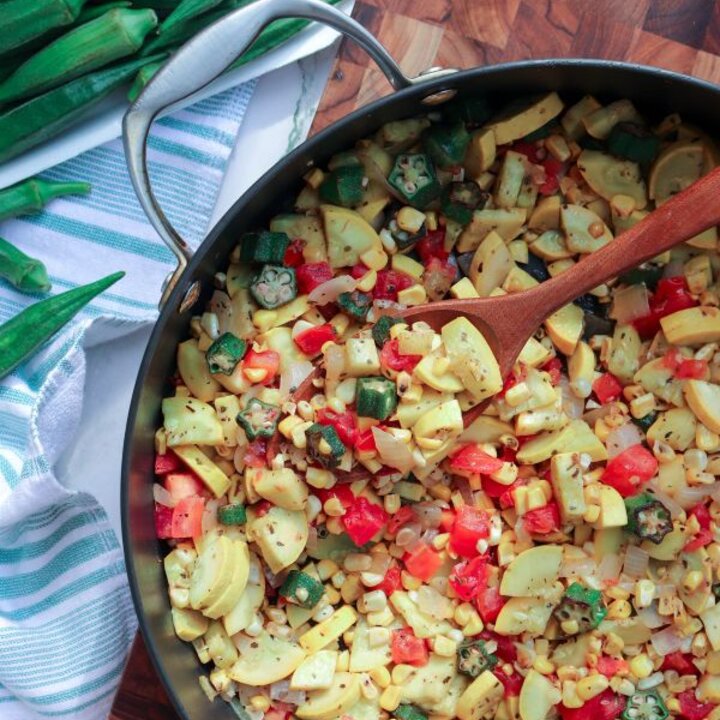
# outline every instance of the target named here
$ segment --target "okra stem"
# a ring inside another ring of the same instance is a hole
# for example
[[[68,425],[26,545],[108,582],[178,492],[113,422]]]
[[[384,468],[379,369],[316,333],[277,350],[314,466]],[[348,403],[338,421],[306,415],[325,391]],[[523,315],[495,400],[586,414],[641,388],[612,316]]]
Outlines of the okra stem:
[[[44,264],[39,260],[28,256],[6,240],[0,238],[0,276],[20,291],[30,293],[48,291],[51,287]]]
[[[91,184],[83,182],[55,182],[37,178],[33,178],[1,191],[0,192],[0,220],[7,218],[39,212],[52,199],[64,196],[79,194],[85,195],[91,191]]]
[[[4,377],[29,357],[42,345],[71,320],[89,302],[124,276],[125,272],[117,272],[87,285],[81,286],[38,302],[30,306],[4,324],[0,326],[0,379]]]

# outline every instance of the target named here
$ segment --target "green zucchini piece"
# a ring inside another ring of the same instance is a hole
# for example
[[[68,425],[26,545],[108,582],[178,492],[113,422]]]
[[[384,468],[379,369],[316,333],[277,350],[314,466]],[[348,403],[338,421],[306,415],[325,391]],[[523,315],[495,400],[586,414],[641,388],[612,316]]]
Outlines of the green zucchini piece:
[[[324,592],[324,587],[320,581],[301,571],[293,569],[289,573],[280,588],[279,594],[290,603],[294,604],[307,609],[313,608],[320,600]]]
[[[395,410],[397,406],[396,384],[387,378],[377,377],[365,377],[357,379],[356,400],[356,406],[357,414],[362,417],[369,417],[379,420],[386,420]]]
[[[235,504],[229,504],[221,506],[218,509],[217,517],[219,522],[224,525],[241,525],[246,523],[247,519],[247,515],[245,507],[241,504],[237,503]]]
[[[232,375],[237,365],[246,353],[247,347],[246,341],[237,337],[230,332],[226,332],[214,341],[206,352],[206,360],[211,374],[216,374],[221,373],[225,375]]]
[[[329,425],[322,425],[318,423],[313,423],[305,432],[307,444],[307,450],[310,457],[324,467],[330,469],[334,468],[338,466],[346,450],[345,446],[341,440],[335,428]]]
[[[297,283],[294,269],[273,265],[265,265],[253,281],[250,287],[250,292],[257,304],[266,309],[274,309],[286,304],[297,296]]]
[[[672,518],[667,508],[650,493],[644,492],[638,495],[624,499],[628,518],[627,529],[640,538],[649,540],[658,545],[667,534],[671,532],[673,528]]]
[[[422,209],[439,196],[441,188],[432,160],[428,155],[419,153],[415,154],[401,153],[397,158],[388,178],[389,184],[396,189],[403,199],[412,206]]]
[[[578,633],[586,632],[595,628],[601,623],[607,613],[607,609],[604,605],[601,591],[586,588],[578,583],[573,583],[567,588],[559,605],[552,611],[559,623],[576,620],[578,627]]]
[[[244,430],[249,440],[254,440],[258,438],[271,438],[275,433],[277,428],[277,424],[281,414],[281,407],[264,402],[256,398],[251,398],[244,409],[237,416],[237,422]]]
[[[362,203],[365,178],[364,168],[360,165],[348,165],[336,169],[327,174],[319,187],[319,198],[324,202],[345,207],[353,207]]]
[[[242,237],[240,247],[240,258],[242,262],[247,263],[282,265],[287,248],[290,242],[288,235],[284,232],[261,231],[246,234]]]
[[[431,126],[425,133],[423,137],[424,146],[429,156],[437,166],[444,169],[457,167],[462,165],[466,149],[470,140],[470,136],[463,122],[459,122],[448,125],[439,124]]]
[[[402,319],[387,315],[383,315],[377,320],[372,329],[372,336],[374,341],[378,348],[382,348],[386,342],[390,340],[390,328],[394,325],[404,322]]]

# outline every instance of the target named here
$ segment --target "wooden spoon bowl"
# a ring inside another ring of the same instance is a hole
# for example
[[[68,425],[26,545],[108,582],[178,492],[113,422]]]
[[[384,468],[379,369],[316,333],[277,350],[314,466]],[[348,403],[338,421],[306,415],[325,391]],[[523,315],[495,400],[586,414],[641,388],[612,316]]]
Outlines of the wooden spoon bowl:
[[[591,290],[709,228],[720,223],[720,168],[717,168],[665,203],[609,244],[589,255],[565,272],[528,290],[518,293],[486,298],[459,300],[447,300],[406,308],[392,314],[410,323],[424,321],[438,332],[446,323],[463,315],[482,333],[497,359],[503,378],[509,374],[525,344],[548,317],[561,308]],[[294,401],[307,400],[318,391],[312,382],[321,375],[319,366],[299,387],[292,397]],[[480,415],[488,404],[489,399],[465,412],[463,418],[466,427]]]

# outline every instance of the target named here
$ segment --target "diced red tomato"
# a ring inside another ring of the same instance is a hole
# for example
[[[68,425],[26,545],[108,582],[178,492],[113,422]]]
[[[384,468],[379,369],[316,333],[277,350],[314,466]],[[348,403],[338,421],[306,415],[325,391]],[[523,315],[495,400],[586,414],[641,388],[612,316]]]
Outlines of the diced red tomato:
[[[394,664],[406,664],[418,667],[426,665],[429,660],[429,652],[425,641],[415,636],[410,628],[403,628],[392,631],[391,642],[391,655]]]
[[[487,513],[479,508],[463,505],[458,509],[450,535],[449,548],[461,557],[472,558],[478,556],[477,544],[478,540],[487,538],[489,534],[489,525]]]
[[[265,500],[261,500],[252,506],[253,512],[256,517],[262,517],[268,513],[273,506],[272,502]]]
[[[619,672],[627,670],[628,664],[626,660],[606,656],[602,656],[598,659],[596,667],[599,673],[611,678],[618,674]]]
[[[259,439],[250,443],[245,451],[243,458],[245,465],[251,467],[265,467],[267,462],[267,446],[264,440]]]
[[[498,587],[489,587],[475,597],[475,605],[484,623],[486,624],[495,622],[500,612],[506,601],[500,593]]]
[[[187,497],[199,496],[203,494],[204,490],[204,484],[194,474],[185,472],[186,473],[171,473],[165,476],[164,483],[165,489],[169,492],[176,504],[181,500]]]
[[[648,481],[657,473],[658,463],[654,456],[644,446],[637,444],[628,448],[609,461],[601,478],[601,482],[614,487],[624,498],[635,494],[644,483]]]
[[[415,519],[415,515],[410,505],[404,505],[395,514],[391,515],[388,522],[387,531],[389,534],[394,536],[402,526],[410,522]]]
[[[504,485],[495,481],[488,477],[482,476],[482,489],[489,497],[498,498],[501,508],[506,509],[514,506],[513,492],[519,487],[527,484],[529,480],[522,478],[518,479],[510,485]]]
[[[647,339],[655,335],[660,328],[660,319],[676,312],[696,306],[698,302],[694,300],[688,291],[686,280],[682,275],[668,278],[664,278],[659,281],[657,288],[649,303],[651,313],[632,322],[634,326],[643,339]]]
[[[385,593],[386,597],[390,597],[390,595],[401,587],[401,571],[399,565],[393,563],[387,571],[383,580],[375,589],[381,590]]]
[[[350,272],[351,277],[355,279],[359,279],[363,277],[367,273],[369,268],[365,264],[361,263],[357,263],[351,267]]]
[[[451,509],[446,509],[441,512],[441,519],[439,528],[443,532],[449,533],[450,532],[455,521],[455,511]]]
[[[186,497],[179,502],[174,508],[172,518],[172,537],[179,539],[199,537],[202,533],[202,518],[204,510],[205,502],[202,498],[196,497]]]
[[[673,372],[674,377],[680,379],[705,379],[708,374],[708,363],[704,360],[697,360],[684,357],[677,348],[672,348],[666,352],[663,358],[662,364]]]
[[[323,345],[327,342],[334,340],[336,336],[335,331],[332,325],[327,323],[306,329],[294,337],[294,342],[302,352],[311,357],[318,354],[321,350]]]
[[[699,526],[703,529],[710,529],[711,517],[708,507],[702,503],[699,503],[689,510],[689,514],[694,516],[698,522]]]
[[[326,262],[303,264],[296,268],[296,280],[300,294],[307,294],[320,285],[333,278],[334,274],[330,265]]]
[[[179,458],[175,453],[169,451],[163,455],[159,454],[155,455],[154,471],[156,475],[162,475],[180,470],[182,466],[182,464]]]
[[[296,268],[302,265],[304,261],[303,251],[306,243],[302,238],[296,238],[291,241],[286,250],[283,260],[283,264],[288,267]]]
[[[500,660],[507,663],[514,663],[517,659],[517,649],[514,641],[512,637],[502,636],[490,630],[483,630],[480,634],[480,638],[486,640],[491,640],[496,642],[497,646],[495,653]]]
[[[545,196],[551,195],[556,192],[560,184],[560,180],[565,168],[565,164],[549,155],[544,161],[540,163],[545,170],[545,181],[538,189],[539,194]]]
[[[274,707],[272,707],[264,713],[264,720],[288,720],[292,716],[292,712],[287,710],[281,709]]]
[[[356,498],[348,484],[337,484],[329,489],[316,489],[314,492],[323,504],[330,498],[337,498],[345,509],[349,508],[356,500]]]
[[[616,694],[609,688],[589,700],[585,701],[584,705],[579,708],[568,708],[561,704],[558,707],[562,720],[614,720],[624,711],[626,704],[626,699]]]
[[[380,353],[380,362],[382,367],[399,372],[404,371],[411,373],[415,367],[422,359],[422,355],[406,354],[400,354],[399,349],[399,340],[396,338],[388,341],[384,344]]]
[[[411,552],[404,555],[403,561],[408,572],[415,577],[425,582],[431,579],[436,573],[442,564],[442,558],[435,550],[422,543]]]
[[[623,387],[619,380],[615,376],[608,372],[603,374],[593,382],[592,389],[600,403],[605,404],[616,401],[621,396]]]
[[[552,501],[543,506],[526,512],[523,516],[523,524],[525,528],[529,533],[538,534],[545,534],[560,530],[560,518],[559,509],[556,502]]]
[[[556,386],[560,381],[562,376],[563,364],[559,357],[554,357],[541,366],[540,370],[547,372],[550,376],[552,385]]]
[[[537,164],[541,161],[538,156],[538,152],[539,148],[533,143],[521,140],[518,140],[512,144],[511,149],[516,152],[526,156],[533,164]]]
[[[713,541],[713,534],[711,530],[703,528],[695,535],[693,539],[686,543],[682,550],[685,552],[692,552],[706,546]]]
[[[715,703],[707,703],[701,702],[696,699],[694,689],[688,689],[677,696],[680,706],[680,716],[688,720],[702,720],[709,715],[715,706]]]
[[[518,697],[524,680],[523,676],[516,672],[511,675],[507,675],[502,668],[496,668],[493,672],[496,677],[504,685],[504,697]]]
[[[407,274],[391,269],[378,270],[376,283],[372,291],[372,295],[375,300],[382,300],[398,301],[398,292],[407,288],[416,283],[415,280]]]
[[[373,433],[371,428],[366,429],[361,431],[357,431],[355,437],[355,442],[354,449],[360,452],[376,451],[377,449]]]
[[[486,588],[488,575],[487,560],[486,556],[479,556],[468,561],[459,563],[455,565],[449,579],[449,584],[455,592],[458,598],[464,601],[470,601],[477,597],[479,593],[484,592]]]
[[[445,231],[441,229],[427,233],[416,245],[415,248],[423,263],[424,264],[428,263],[432,258],[437,258],[444,260],[448,258],[450,253],[444,249]]]
[[[156,536],[159,539],[168,539],[173,537],[172,530],[173,509],[156,503],[154,516]]]
[[[368,542],[387,524],[388,516],[383,507],[369,501],[364,496],[356,497],[354,504],[347,508],[341,520],[346,532],[350,538],[357,546],[361,546]]]
[[[700,675],[700,672],[693,662],[693,656],[689,653],[683,653],[679,651],[674,652],[664,656],[662,665],[660,669],[663,671],[672,670],[676,671],[680,675]]]
[[[461,447],[460,450],[453,455],[450,461],[450,467],[452,471],[463,476],[474,475],[488,475],[496,472],[503,467],[503,461],[490,455],[481,449],[478,444],[473,443]]]
[[[353,446],[355,442],[357,432],[356,425],[356,421],[354,416],[349,410],[342,413],[338,413],[323,407],[316,415],[316,420],[319,424],[333,426],[342,442],[347,446]]]
[[[261,384],[265,385],[271,383],[278,372],[280,363],[280,357],[278,352],[272,350],[268,350],[257,352],[250,348],[242,361],[243,370],[256,370],[260,369],[265,370],[266,374]]]

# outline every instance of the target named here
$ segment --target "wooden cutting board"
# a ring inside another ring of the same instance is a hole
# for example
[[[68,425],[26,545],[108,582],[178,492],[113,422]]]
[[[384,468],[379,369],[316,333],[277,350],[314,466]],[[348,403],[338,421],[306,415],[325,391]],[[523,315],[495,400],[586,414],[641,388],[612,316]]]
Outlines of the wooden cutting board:
[[[654,65],[720,83],[720,0],[356,0],[353,16],[374,34],[394,56],[405,73],[412,76],[432,66],[466,68],[515,60],[551,57],[597,57]],[[389,84],[365,53],[350,42],[343,42],[312,128],[315,133],[341,117],[391,91]],[[141,638],[137,637],[111,715],[111,720],[178,720],[150,662]]]

